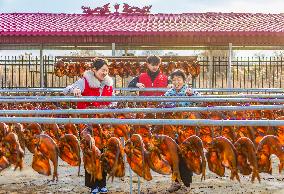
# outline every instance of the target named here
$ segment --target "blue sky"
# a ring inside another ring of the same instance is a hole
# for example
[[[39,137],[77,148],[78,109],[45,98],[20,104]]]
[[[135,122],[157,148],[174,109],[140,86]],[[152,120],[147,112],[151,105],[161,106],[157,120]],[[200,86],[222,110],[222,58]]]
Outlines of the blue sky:
[[[124,2],[130,5],[141,7],[147,5],[152,5],[151,13],[184,13],[217,12],[238,12],[261,13],[284,13],[284,0],[274,0],[270,1],[264,0],[0,0],[0,13],[6,13],[19,12],[23,13],[28,12],[57,13],[82,13],[81,5],[93,7],[101,6],[109,2],[112,6],[116,3],[123,4]],[[0,51],[0,54],[4,55],[12,53],[16,55],[22,52],[19,51]],[[247,52],[248,55],[253,55],[254,52]],[[181,52],[181,54],[187,54],[187,52]],[[60,53],[63,54],[62,50]]]

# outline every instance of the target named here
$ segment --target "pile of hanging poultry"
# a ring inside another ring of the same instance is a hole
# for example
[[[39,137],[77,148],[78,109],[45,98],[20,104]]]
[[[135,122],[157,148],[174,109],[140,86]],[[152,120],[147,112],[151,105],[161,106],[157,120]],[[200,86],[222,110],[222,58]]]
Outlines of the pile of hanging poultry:
[[[147,68],[145,63],[136,62],[128,61],[122,61],[112,60],[109,66],[109,75],[112,76],[118,75],[122,78],[126,78],[130,76],[133,77],[138,76],[141,72],[145,72]],[[59,77],[61,77],[65,75],[71,78],[77,76],[81,77],[85,71],[90,68],[90,63],[86,62],[66,62],[62,60],[58,60],[54,65],[54,74]],[[193,77],[197,77],[200,73],[200,64],[195,60],[191,61],[180,61],[176,62],[172,61],[168,62],[163,62],[160,68],[161,72],[168,75],[175,69],[183,69],[186,75],[190,75]]]
[[[138,175],[148,181],[152,180],[151,170],[164,175],[171,175],[172,179],[182,180],[188,171],[180,171],[181,160],[192,171],[197,175],[201,175],[201,180],[206,179],[206,166],[211,171],[219,176],[224,176],[225,169],[229,170],[231,174],[230,179],[240,181],[239,174],[247,176],[251,174],[251,181],[260,180],[260,173],[267,173],[272,174],[271,154],[276,155],[280,161],[279,168],[279,174],[284,168],[284,126],[276,127],[267,127],[259,126],[255,127],[239,126],[230,127],[224,126],[186,126],[160,125],[136,125],[132,126],[124,124],[111,125],[107,124],[101,125],[96,124],[90,125],[78,124],[40,124],[36,123],[20,124],[0,123],[0,172],[9,167],[22,169],[26,151],[33,153],[32,167],[36,172],[48,176],[53,174],[53,180],[58,179],[58,162],[59,158],[71,166],[77,166],[79,175],[82,161],[85,169],[91,174],[94,179],[101,179],[103,170],[107,171],[110,177],[123,177],[125,173],[125,164],[124,155],[126,155],[127,161],[132,170]],[[275,119],[284,120],[283,110],[276,111],[266,110],[250,111],[189,112],[171,113],[103,114],[89,115],[89,117],[103,118],[136,119],[146,118],[187,119],[208,119],[221,120],[232,119],[245,120]],[[1,109],[21,109],[25,110],[69,108],[67,103],[54,104],[50,103],[19,103],[17,104],[1,104]],[[53,166],[54,171],[52,174],[50,162]],[[117,106],[123,108],[123,102]],[[222,105],[216,103],[209,106]],[[48,115],[49,118],[57,115]],[[24,115],[31,118],[31,115]]]

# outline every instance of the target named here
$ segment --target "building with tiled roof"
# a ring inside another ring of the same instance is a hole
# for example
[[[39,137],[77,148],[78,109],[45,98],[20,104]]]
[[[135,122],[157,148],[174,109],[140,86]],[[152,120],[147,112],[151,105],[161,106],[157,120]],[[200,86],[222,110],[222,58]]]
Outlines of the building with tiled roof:
[[[194,13],[172,14],[138,14],[112,13],[104,15],[86,14],[62,14],[40,13],[0,13],[0,45],[20,45],[24,44],[37,45],[73,45],[82,46],[92,45],[103,46],[115,43],[117,48],[129,47],[136,48],[143,46],[162,48],[181,48],[197,46],[204,47],[227,46],[230,42],[235,46],[252,46],[256,47],[269,46],[284,46],[284,15],[280,14],[246,13]]]

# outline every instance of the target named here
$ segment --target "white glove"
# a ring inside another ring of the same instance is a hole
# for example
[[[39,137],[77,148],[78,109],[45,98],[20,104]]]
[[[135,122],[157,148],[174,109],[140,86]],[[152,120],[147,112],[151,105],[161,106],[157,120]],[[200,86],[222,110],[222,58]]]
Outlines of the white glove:
[[[137,82],[136,87],[141,88],[145,88],[145,85],[142,83],[138,83]]]
[[[80,97],[81,96],[83,95],[80,93],[82,93],[80,89],[79,88],[75,88],[73,91],[74,96]]]
[[[193,92],[191,88],[187,88],[186,93],[187,96],[192,96],[193,94]]]

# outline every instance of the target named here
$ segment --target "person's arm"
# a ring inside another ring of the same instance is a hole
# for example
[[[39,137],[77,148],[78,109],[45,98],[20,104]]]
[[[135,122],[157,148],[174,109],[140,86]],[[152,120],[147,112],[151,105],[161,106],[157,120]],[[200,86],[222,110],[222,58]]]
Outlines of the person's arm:
[[[164,96],[172,96],[172,89],[168,89],[165,93]]]
[[[76,82],[71,85],[70,85],[63,89],[63,93],[64,95],[73,94],[74,90],[77,89],[78,89],[82,92],[84,91],[85,87],[85,83],[84,79],[80,78],[82,79],[77,80]]]
[[[189,96],[201,96],[201,94],[197,91],[191,89],[193,88],[188,87],[186,91],[186,95]],[[185,102],[183,106],[195,106],[199,105],[199,106],[203,104],[202,102]]]
[[[201,96],[201,94],[197,91],[193,90],[192,88],[188,87],[185,92],[185,95],[190,96]]]
[[[136,86],[139,80],[139,79],[138,75],[137,77],[134,77],[130,83],[129,82],[128,88],[134,88],[138,86]]]
[[[176,105],[176,103],[174,102],[161,102],[160,106],[161,105],[163,107],[175,107]],[[168,89],[163,96],[175,96],[174,90],[171,88],[172,89]]]

